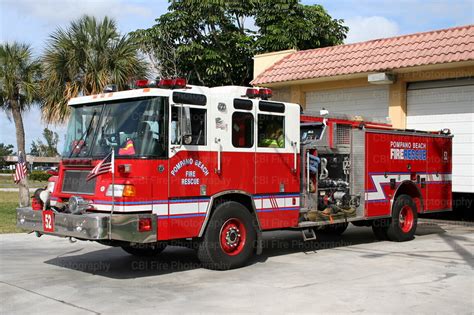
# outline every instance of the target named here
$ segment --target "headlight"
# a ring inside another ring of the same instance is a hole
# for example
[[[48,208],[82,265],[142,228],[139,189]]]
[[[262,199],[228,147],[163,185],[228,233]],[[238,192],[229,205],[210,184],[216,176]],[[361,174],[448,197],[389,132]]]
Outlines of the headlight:
[[[106,197],[107,196],[124,197],[133,197],[136,195],[136,191],[134,186],[129,184],[121,185],[123,184],[116,184],[114,185],[109,185],[106,193]],[[111,193],[114,192],[113,194]]]
[[[114,196],[121,197],[123,193],[124,187],[124,185],[114,184],[116,185],[109,185],[106,194],[106,196]]]
[[[44,203],[42,204],[48,206],[50,202],[50,192],[47,188],[46,190],[44,190],[39,194],[40,200]]]
[[[49,181],[51,182],[48,182],[46,190],[48,190],[51,194],[54,191],[55,183],[54,181]]]

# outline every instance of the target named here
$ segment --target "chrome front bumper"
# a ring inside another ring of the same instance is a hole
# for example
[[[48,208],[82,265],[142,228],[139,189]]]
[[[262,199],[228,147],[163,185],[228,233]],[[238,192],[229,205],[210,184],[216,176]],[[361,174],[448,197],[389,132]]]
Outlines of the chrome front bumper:
[[[17,208],[17,227],[23,229],[31,231],[36,231],[45,234],[88,240],[116,240],[137,243],[145,243],[156,242],[157,238],[157,217],[153,214],[113,214],[113,215],[98,213],[90,213],[77,215],[62,213],[54,213],[54,232],[45,232],[44,229],[42,211],[36,211],[29,207],[27,208]],[[152,226],[152,231],[142,232],[138,232],[138,223],[140,218],[151,218]],[[109,234],[109,223],[111,219],[111,230]]]

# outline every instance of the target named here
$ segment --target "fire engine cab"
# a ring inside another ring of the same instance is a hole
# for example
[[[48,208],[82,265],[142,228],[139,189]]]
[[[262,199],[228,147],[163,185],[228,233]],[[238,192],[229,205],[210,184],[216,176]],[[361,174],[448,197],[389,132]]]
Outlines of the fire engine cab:
[[[69,103],[71,111],[64,150],[58,173],[53,176],[47,189],[35,194],[33,208],[17,208],[17,226],[38,233],[94,241],[111,246],[120,246],[128,253],[139,256],[159,254],[170,242],[193,245],[203,266],[213,269],[228,269],[243,266],[253,254],[262,252],[262,232],[277,229],[301,229],[304,240],[313,240],[319,232],[342,234],[350,221],[357,226],[371,226],[378,239],[405,241],[412,239],[416,230],[418,214],[451,210],[451,136],[448,130],[429,132],[393,129],[388,123],[365,118],[331,114],[323,110],[319,113],[307,113],[297,104],[269,100],[272,90],[231,86],[209,88],[189,85],[181,79],[154,81],[138,81],[135,89],[123,91],[107,90],[103,94],[73,98]],[[106,172],[89,179],[90,171],[112,151],[114,158],[110,161],[113,172]]]

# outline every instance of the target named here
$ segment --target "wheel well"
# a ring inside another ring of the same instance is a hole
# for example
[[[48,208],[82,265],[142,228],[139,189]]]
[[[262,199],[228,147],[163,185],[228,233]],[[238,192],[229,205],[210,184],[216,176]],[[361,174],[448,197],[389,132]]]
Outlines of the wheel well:
[[[416,184],[411,181],[403,181],[398,187],[394,196],[392,200],[392,204],[393,206],[394,202],[398,197],[399,196],[404,194],[410,196],[414,201],[417,207],[417,212],[420,213],[424,211],[424,203],[422,195],[420,190]]]
[[[250,213],[254,213],[255,211],[254,205],[251,197],[248,195],[240,193],[229,193],[227,194],[221,195],[217,197],[213,200],[213,202],[211,210],[211,215],[213,214],[212,213],[219,205],[228,201],[232,201],[240,203],[248,209]]]
[[[243,192],[227,192],[229,193],[224,193],[217,196],[212,199],[212,204],[207,215],[204,223],[198,236],[202,236],[205,231],[207,227],[207,223],[210,218],[213,214],[215,210],[219,205],[229,201],[233,201],[241,204],[254,216],[256,224],[255,227],[260,234],[261,226],[258,217],[255,210],[255,206],[251,195],[247,194]]]

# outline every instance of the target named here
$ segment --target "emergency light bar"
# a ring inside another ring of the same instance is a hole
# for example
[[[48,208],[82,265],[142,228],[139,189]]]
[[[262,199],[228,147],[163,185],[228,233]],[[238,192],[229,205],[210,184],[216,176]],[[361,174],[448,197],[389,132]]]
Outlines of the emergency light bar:
[[[170,89],[179,88],[185,88],[187,84],[187,83],[186,79],[182,78],[178,78],[172,79],[167,78],[165,79],[161,79],[157,82],[156,80],[136,80],[134,83],[134,88],[149,88],[147,87],[164,88]]]
[[[248,90],[247,88],[246,95],[247,97],[252,99],[258,97],[259,93],[259,90],[255,88],[249,88]]]
[[[136,80],[134,86],[137,88],[143,88],[150,87],[150,85],[154,83],[156,86],[156,81],[142,80]]]
[[[163,88],[185,88],[187,84],[186,79],[182,78],[176,78],[174,79],[161,79],[158,84],[158,87]]]
[[[248,90],[247,88],[246,95],[247,97],[252,99],[258,97],[259,97],[262,99],[266,100],[272,97],[272,90],[268,88],[260,88],[262,89],[254,88],[249,88]]]
[[[103,91],[103,93],[109,93],[118,91],[118,86],[115,84],[111,84],[106,86],[105,87]]]
[[[267,88],[263,88],[259,90],[259,94],[262,99],[266,100],[272,97],[272,90]]]

